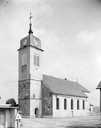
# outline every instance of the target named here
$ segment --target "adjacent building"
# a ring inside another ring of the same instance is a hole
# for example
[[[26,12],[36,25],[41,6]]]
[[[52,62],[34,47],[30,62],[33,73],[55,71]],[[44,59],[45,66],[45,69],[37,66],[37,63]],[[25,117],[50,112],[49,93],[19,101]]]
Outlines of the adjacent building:
[[[42,54],[44,51],[41,46],[41,40],[37,37],[33,35],[33,32],[31,27],[32,25],[30,21],[30,26],[28,35],[20,40],[20,47],[18,50],[19,70],[18,93],[18,100],[21,113],[22,111],[23,116],[36,117],[48,116],[57,117],[75,116],[80,115],[86,115],[88,111],[88,98],[87,93],[90,93],[87,89],[77,82],[72,81],[65,79],[57,78],[49,75],[43,74],[41,72],[41,64],[43,60],[42,59]]]
[[[99,89],[100,93],[100,113],[101,111],[101,81],[100,81],[96,89]]]
[[[12,106],[5,104],[3,105],[4,104],[0,105],[0,128],[15,128],[16,124],[15,124],[16,110],[18,108],[14,107],[10,107]]]

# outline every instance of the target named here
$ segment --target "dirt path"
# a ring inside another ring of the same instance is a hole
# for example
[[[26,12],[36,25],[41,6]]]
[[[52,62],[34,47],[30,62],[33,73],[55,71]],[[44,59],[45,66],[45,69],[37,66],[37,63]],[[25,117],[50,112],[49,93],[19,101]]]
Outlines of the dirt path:
[[[94,114],[92,115],[91,115],[83,117],[72,117],[68,118],[70,117],[66,118],[45,118],[29,119],[24,119],[24,118],[22,119],[23,127],[21,128],[101,128],[101,115],[99,114]]]

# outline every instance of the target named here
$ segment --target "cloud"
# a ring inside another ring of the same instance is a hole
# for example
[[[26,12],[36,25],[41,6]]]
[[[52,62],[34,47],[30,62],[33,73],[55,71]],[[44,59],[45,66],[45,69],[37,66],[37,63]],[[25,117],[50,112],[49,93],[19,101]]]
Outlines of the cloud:
[[[13,2],[17,4],[28,3],[30,2],[30,4],[33,0],[13,0]],[[40,0],[34,0],[34,3],[35,2]]]
[[[17,49],[19,46],[19,40],[25,36],[26,36],[29,28],[28,24],[30,23],[28,19],[30,10],[31,9],[33,17],[32,24],[33,22],[33,31],[34,35],[38,35],[38,36],[42,41],[42,47],[45,51],[44,50],[43,64],[44,62],[43,70],[48,73],[54,75],[61,77],[67,76],[78,77],[82,82],[87,83],[83,86],[88,87],[86,86],[92,87],[96,86],[94,82],[97,76],[94,74],[100,70],[94,70],[94,66],[91,59],[91,53],[90,55],[92,44],[94,48],[94,51],[97,46],[96,50],[101,47],[98,43],[101,44],[101,40],[100,36],[101,34],[101,30],[91,31],[93,30],[88,31],[88,26],[93,27],[88,24],[93,23],[93,19],[99,20],[95,16],[96,15],[95,10],[92,13],[92,10],[89,6],[87,2],[83,1],[80,5],[77,3],[80,3],[80,0],[70,2],[70,0],[67,0],[71,3],[69,4],[66,0],[66,4],[63,0],[50,0],[52,1],[46,0],[8,0],[8,5],[4,8],[1,9],[0,14],[0,57],[1,61],[0,68],[0,78],[1,76],[0,85],[0,92],[3,96],[7,95],[12,96],[11,91],[15,93],[13,96],[15,96],[17,88],[17,67],[18,69],[17,60]],[[101,62],[100,57],[96,60],[99,62],[99,67]],[[4,5],[3,0],[1,0],[1,4]],[[75,40],[75,33],[79,33],[76,36]],[[91,9],[88,13],[87,9]],[[92,76],[89,75],[92,71]],[[99,22],[98,26],[101,24]],[[97,45],[95,42],[98,42]],[[90,44],[90,47],[87,45]],[[99,76],[101,76],[100,74],[99,72]],[[85,16],[90,15],[87,17]],[[80,28],[85,28],[83,29]],[[94,53],[95,55],[95,50]]]
[[[96,42],[99,41],[97,42],[101,41],[101,30],[93,31],[84,30],[84,31],[79,32],[77,35],[77,39],[85,43],[93,43],[95,40]]]
[[[0,0],[0,5],[4,4],[5,3],[9,1],[7,0]]]

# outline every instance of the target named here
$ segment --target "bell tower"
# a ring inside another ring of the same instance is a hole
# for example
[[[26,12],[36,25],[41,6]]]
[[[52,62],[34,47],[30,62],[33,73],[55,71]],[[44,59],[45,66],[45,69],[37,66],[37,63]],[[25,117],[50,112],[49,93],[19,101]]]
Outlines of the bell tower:
[[[31,19],[32,19],[32,16],[30,12],[30,15],[29,20],[30,18],[29,30],[28,35],[20,40],[20,48],[18,50],[18,76],[19,74],[18,79],[18,100],[20,111],[22,112],[23,116],[35,116],[36,112],[38,115],[39,116],[41,116],[41,107],[42,109],[41,100],[41,85],[42,75],[40,70],[41,64],[41,58],[43,50],[41,48],[41,40],[35,36],[33,35]]]

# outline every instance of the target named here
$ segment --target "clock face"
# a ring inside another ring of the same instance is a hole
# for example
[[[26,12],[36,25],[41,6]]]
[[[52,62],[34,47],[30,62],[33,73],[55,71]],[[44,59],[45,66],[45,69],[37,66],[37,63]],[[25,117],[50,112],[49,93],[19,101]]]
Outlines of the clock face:
[[[38,40],[34,40],[34,45],[39,48],[40,48],[40,42]]]
[[[33,47],[34,46],[38,48],[41,48],[41,42],[37,37],[31,36],[30,39],[30,43]]]
[[[34,42],[35,46],[38,46],[38,42],[35,40]]]

